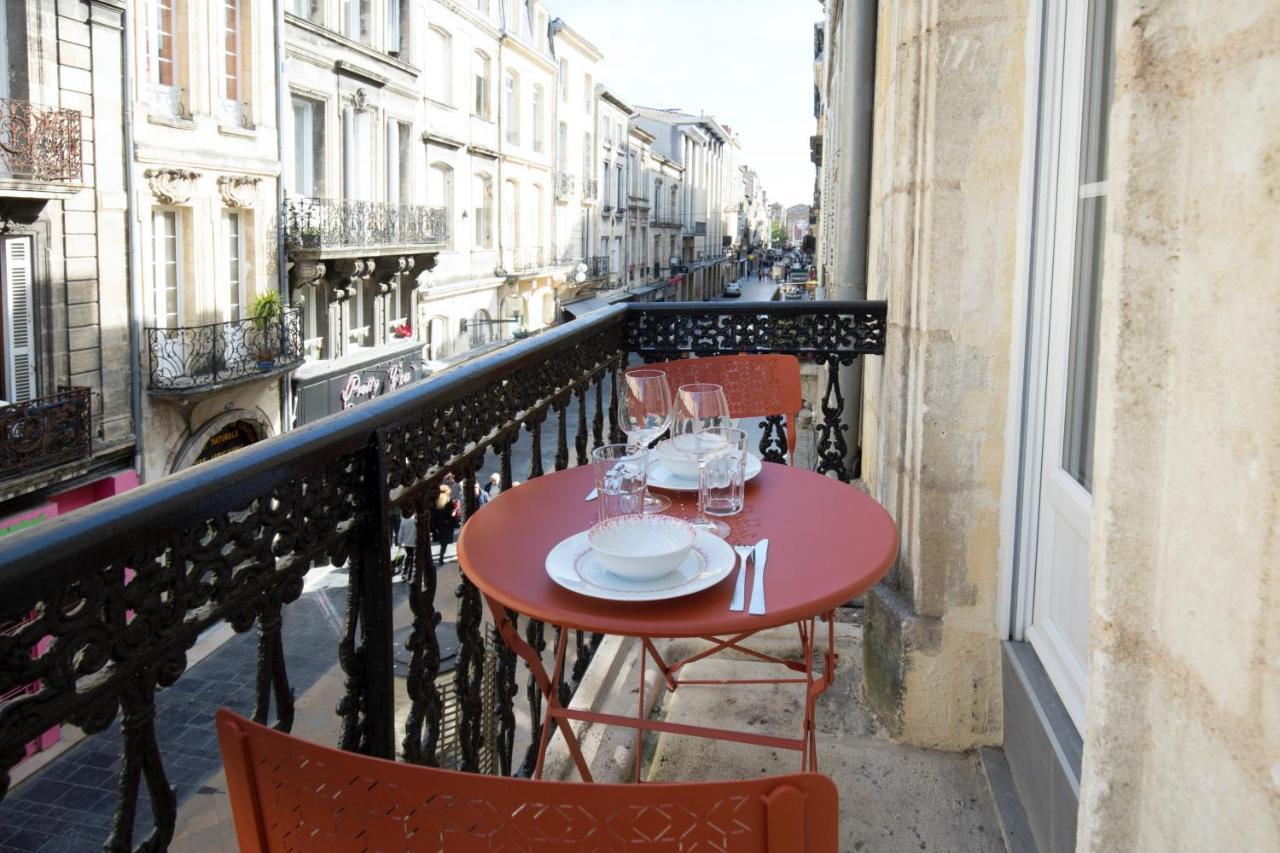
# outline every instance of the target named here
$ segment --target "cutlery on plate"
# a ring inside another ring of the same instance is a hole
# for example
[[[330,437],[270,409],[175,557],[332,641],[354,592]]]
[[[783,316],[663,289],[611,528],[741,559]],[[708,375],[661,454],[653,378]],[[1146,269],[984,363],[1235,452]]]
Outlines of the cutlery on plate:
[[[586,496],[584,500],[588,502],[596,500],[598,496],[598,488],[593,488]]]
[[[745,606],[745,585],[747,561],[754,551],[753,547],[749,545],[732,546],[740,559],[740,563],[735,582],[735,588],[729,610],[734,611],[742,611]]]
[[[753,615],[764,615],[766,611],[764,591],[764,576],[767,559],[768,539],[762,539],[755,547],[753,551],[753,563],[754,567],[752,596],[749,609],[749,613]]]

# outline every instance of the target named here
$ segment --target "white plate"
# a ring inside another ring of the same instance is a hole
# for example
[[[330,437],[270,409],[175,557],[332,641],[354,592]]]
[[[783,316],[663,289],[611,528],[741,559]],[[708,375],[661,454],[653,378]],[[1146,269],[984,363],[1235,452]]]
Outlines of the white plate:
[[[693,548],[688,559],[674,571],[657,579],[642,581],[629,580],[610,573],[597,559],[584,531],[560,542],[551,550],[546,559],[546,571],[555,583],[574,592],[595,598],[617,601],[656,601],[689,595],[711,587],[729,575],[736,564],[736,556],[731,546],[719,537],[700,531],[696,534]]]
[[[663,465],[659,457],[654,454],[651,459],[648,475],[648,486],[671,491],[686,492],[696,492],[698,488],[698,480],[694,478],[686,478],[672,472]],[[758,475],[762,469],[761,459],[748,452],[745,466],[744,481],[749,481]]]

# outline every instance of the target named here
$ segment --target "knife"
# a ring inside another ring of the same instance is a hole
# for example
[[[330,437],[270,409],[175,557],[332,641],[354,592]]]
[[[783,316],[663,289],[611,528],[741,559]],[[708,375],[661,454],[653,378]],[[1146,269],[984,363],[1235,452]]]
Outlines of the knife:
[[[755,547],[753,561],[754,565],[753,584],[751,600],[748,612],[752,615],[764,615],[766,611],[764,591],[764,575],[766,564],[769,539],[762,539]]]

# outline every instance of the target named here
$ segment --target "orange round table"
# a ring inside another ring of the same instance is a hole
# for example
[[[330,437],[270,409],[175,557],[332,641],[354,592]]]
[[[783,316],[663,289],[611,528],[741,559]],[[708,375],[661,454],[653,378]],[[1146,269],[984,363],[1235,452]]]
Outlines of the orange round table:
[[[612,602],[580,595],[559,586],[546,574],[545,557],[557,543],[590,527],[596,521],[597,505],[584,499],[595,485],[593,468],[587,465],[540,477],[507,490],[478,510],[463,526],[456,550],[462,571],[484,596],[503,640],[527,663],[548,702],[535,775],[539,776],[551,722],[557,722],[584,779],[591,779],[568,721],[575,719],[623,725],[638,729],[713,737],[802,751],[802,769],[814,761],[813,704],[835,675],[834,628],[829,619],[823,672],[816,672],[813,655],[817,619],[866,591],[886,573],[898,551],[898,531],[892,519],[879,504],[848,484],[806,470],[764,462],[761,473],[747,484],[744,512],[727,520],[732,544],[753,544],[765,537],[770,541],[764,582],[767,611],[763,617],[729,610],[737,568],[721,583],[689,596],[653,602]],[[681,684],[708,684],[675,677],[684,665],[730,647],[804,674],[800,677],[770,679],[768,683],[803,683],[808,686],[804,732],[800,739],[780,738],[578,710],[559,705],[553,685],[559,681],[569,629],[642,638],[641,706],[643,710],[643,666],[652,655],[671,691]],[[548,676],[538,653],[522,639],[505,613],[509,610],[562,628],[553,675]],[[784,661],[740,645],[754,632],[787,624],[799,626],[804,661]],[[652,642],[653,638],[705,638],[713,647],[681,661],[666,662]],[[669,493],[674,500],[668,514],[690,518],[696,513],[696,493]],[[749,573],[745,590],[753,588]]]

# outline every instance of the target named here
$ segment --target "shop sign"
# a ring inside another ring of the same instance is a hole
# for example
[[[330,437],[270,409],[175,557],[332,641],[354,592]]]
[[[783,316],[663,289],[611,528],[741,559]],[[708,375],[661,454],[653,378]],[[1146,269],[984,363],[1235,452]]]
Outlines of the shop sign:
[[[227,454],[250,445],[259,441],[261,437],[256,426],[246,421],[235,421],[225,426],[207,440],[203,448],[193,464],[204,462]]]
[[[421,349],[417,348],[386,359],[323,375],[295,380],[296,404],[296,424],[305,424],[337,412],[349,410],[360,404],[425,378],[431,372],[425,367]]]

